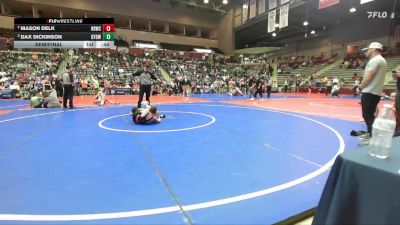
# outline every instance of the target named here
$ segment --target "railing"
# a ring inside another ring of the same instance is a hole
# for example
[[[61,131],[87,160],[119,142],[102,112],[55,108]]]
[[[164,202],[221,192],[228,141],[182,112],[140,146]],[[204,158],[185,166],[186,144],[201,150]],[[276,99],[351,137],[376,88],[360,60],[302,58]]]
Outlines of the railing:
[[[168,82],[168,83],[171,82],[172,79],[171,78],[168,72],[166,72],[164,68],[160,65],[159,64],[158,68],[164,80]]]

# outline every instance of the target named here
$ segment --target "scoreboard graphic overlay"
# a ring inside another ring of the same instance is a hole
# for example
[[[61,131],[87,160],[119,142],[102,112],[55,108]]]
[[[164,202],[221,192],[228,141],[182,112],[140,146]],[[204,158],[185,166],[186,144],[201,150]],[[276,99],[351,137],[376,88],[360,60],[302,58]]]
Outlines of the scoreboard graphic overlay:
[[[14,23],[14,48],[114,48],[115,33],[114,28],[114,18],[42,18],[15,18]]]

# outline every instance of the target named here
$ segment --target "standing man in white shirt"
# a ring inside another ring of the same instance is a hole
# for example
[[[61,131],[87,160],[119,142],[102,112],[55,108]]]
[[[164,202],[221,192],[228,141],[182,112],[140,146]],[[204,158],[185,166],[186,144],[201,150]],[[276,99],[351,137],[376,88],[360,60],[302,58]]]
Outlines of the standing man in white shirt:
[[[393,70],[392,73],[393,79],[397,80],[396,81],[397,91],[396,93],[395,104],[397,120],[397,128],[395,132],[395,136],[400,136],[400,71]]]
[[[369,135],[372,136],[372,125],[375,119],[375,115],[374,114],[381,97],[383,90],[387,66],[386,60],[382,56],[383,47],[381,43],[376,42],[372,42],[368,47],[362,50],[367,50],[366,55],[369,60],[366,66],[364,74],[362,83],[358,86],[358,92],[362,93],[361,101],[362,109],[362,115],[366,123],[368,130]]]

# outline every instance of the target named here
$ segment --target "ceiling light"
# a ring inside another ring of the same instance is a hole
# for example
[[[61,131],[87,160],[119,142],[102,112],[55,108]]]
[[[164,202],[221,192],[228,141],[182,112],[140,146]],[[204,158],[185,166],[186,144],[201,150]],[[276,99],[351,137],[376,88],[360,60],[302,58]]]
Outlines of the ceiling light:
[[[135,43],[135,47],[142,48],[157,49],[158,49],[158,45],[153,44],[141,43]]]
[[[228,4],[228,0],[223,0],[223,4]]]
[[[312,30],[310,33],[314,35],[316,33],[315,30]]]
[[[280,25],[277,23],[275,25],[276,28],[279,28]]]
[[[353,7],[349,9],[350,13],[352,13],[356,12],[356,8],[354,7]]]
[[[364,4],[375,0],[361,0],[360,3],[360,4]]]
[[[275,37],[278,35],[274,32],[273,34],[272,32],[272,36]]]
[[[207,4],[209,3],[209,0],[204,0],[204,3]]]
[[[195,48],[193,49],[195,52],[202,53],[212,53],[214,52],[210,49],[205,49]]]
[[[308,26],[309,25],[308,21],[304,21],[303,24],[303,26]]]

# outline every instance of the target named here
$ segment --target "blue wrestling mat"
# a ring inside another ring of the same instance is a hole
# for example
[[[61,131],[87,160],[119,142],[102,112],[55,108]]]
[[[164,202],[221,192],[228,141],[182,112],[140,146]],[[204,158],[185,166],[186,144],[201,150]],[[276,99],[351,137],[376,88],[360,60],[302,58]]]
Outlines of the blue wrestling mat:
[[[0,224],[182,224],[234,224],[241,225],[270,224],[278,222],[316,206],[331,166],[337,154],[357,147],[357,140],[347,135],[351,129],[363,129],[363,124],[354,122],[218,103],[198,103],[194,104],[166,104],[157,106],[167,117],[162,123],[155,125],[134,125],[129,114],[130,106],[86,107],[70,110],[57,109],[37,110],[20,110],[0,116],[0,200]],[[2,102],[3,107],[27,103],[22,101]],[[206,98],[206,95],[193,95],[197,97]]]

